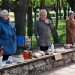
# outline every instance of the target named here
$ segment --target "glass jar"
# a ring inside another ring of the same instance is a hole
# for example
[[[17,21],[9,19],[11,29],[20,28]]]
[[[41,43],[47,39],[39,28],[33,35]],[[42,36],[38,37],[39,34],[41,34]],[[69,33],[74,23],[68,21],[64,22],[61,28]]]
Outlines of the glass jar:
[[[32,59],[32,51],[29,51],[29,59]]]
[[[23,55],[24,59],[28,59],[29,58],[29,54],[28,50],[24,50]]]

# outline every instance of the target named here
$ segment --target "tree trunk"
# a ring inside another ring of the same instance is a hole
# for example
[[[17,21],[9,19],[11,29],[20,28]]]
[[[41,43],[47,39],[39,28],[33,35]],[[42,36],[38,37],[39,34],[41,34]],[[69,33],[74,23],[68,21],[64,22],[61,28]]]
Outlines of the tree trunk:
[[[70,7],[68,7],[68,16],[69,18]]]
[[[66,11],[67,7],[63,7],[64,13],[64,18],[66,21],[66,13],[67,15]]]
[[[58,4],[59,0],[57,0],[56,12],[56,30],[58,27]]]
[[[15,21],[16,33],[18,35],[25,36],[26,30],[26,14],[23,14],[27,12],[22,11],[24,12],[20,12],[19,10],[15,12],[14,11],[15,17]]]
[[[33,5],[29,6],[28,10],[27,21],[27,35],[31,37],[33,33],[32,26],[33,28],[33,24],[32,11],[32,6]]]
[[[61,11],[60,0],[59,2],[59,10],[60,20],[61,18]]]
[[[25,36],[26,34],[26,15],[28,7],[28,0],[21,0],[16,6],[14,9],[15,19],[15,21],[16,31],[17,29],[16,34],[19,35]]]
[[[34,23],[36,20],[36,9],[35,4],[35,0],[34,1],[33,5],[34,9],[33,7],[34,15]]]
[[[43,9],[45,8],[45,0],[41,0],[40,3],[40,8]]]
[[[21,39],[19,40],[23,40],[21,42],[22,46],[20,46],[21,47],[25,49],[25,37],[24,37],[26,34],[26,15],[28,8],[28,4],[29,6],[28,1],[30,0],[20,0],[17,4],[17,6],[16,4],[14,10],[15,20],[15,24],[16,30],[17,38],[20,37]],[[24,50],[23,49],[18,48],[16,53],[20,53]],[[17,45],[18,47],[19,47],[19,45]],[[17,42],[19,42],[18,40]]]

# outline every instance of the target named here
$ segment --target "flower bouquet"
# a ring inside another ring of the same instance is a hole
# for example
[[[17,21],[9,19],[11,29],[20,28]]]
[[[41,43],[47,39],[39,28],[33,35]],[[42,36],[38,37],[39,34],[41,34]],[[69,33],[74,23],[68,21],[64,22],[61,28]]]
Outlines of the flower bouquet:
[[[0,69],[2,66],[2,62],[3,56],[4,50],[3,52],[2,48],[0,48]]]
[[[0,50],[0,57],[3,56],[4,51],[2,50]]]
[[[3,51],[3,46],[0,46],[0,57],[3,56],[4,50]]]

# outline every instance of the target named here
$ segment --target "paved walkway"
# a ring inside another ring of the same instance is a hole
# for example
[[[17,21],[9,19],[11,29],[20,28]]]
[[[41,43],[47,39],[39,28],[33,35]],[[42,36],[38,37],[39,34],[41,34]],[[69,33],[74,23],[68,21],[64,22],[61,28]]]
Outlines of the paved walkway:
[[[40,74],[41,75],[75,75],[75,63],[72,63],[66,66],[64,66],[57,68],[53,69],[50,71]]]

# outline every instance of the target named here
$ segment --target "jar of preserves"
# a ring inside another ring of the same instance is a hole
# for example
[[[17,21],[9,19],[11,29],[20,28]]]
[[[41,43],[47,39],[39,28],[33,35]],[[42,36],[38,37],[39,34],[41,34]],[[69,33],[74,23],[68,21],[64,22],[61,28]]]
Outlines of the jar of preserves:
[[[32,59],[32,51],[29,51],[29,59]]]
[[[24,59],[28,59],[29,58],[29,54],[28,50],[24,50],[23,55]]]

